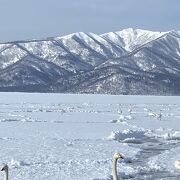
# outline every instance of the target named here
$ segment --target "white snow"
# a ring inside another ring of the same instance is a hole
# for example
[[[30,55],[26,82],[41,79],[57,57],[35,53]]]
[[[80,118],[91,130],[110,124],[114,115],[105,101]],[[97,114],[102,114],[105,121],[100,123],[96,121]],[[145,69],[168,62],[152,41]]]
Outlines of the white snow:
[[[180,129],[179,131],[180,123],[179,119],[180,115],[180,97],[126,96],[96,95],[48,94],[5,93],[0,93],[0,140],[1,146],[0,157],[0,164],[4,163],[8,163],[10,169],[9,171],[11,180],[42,180],[46,179],[57,180],[64,180],[69,179],[78,180],[107,179],[111,177],[112,159],[114,152],[121,152],[125,159],[118,162],[118,174],[123,179],[131,178],[138,179],[156,179],[177,178],[180,173],[174,166],[174,162],[180,159]],[[161,119],[155,118],[148,113],[162,113]],[[2,180],[2,172],[0,178]]]
[[[168,33],[169,32],[158,32],[145,30],[129,28],[121,31],[115,32],[114,33],[112,32],[100,35],[103,37],[105,37],[109,39],[114,42],[120,46],[122,46],[125,50],[130,51],[131,51],[136,48],[142,46],[140,45],[145,45],[145,44],[162,36]]]
[[[176,132],[169,133],[169,132],[163,135],[162,137],[166,140],[180,140],[180,131],[174,131]]]
[[[148,137],[148,135],[149,131],[147,129],[146,131],[143,129],[134,130],[126,129],[127,130],[120,131],[116,131],[111,133],[111,135],[107,138],[110,140],[114,140],[122,142],[127,142],[128,140],[128,143],[130,139],[131,143],[135,142],[135,143],[139,142],[137,143],[141,143],[141,139],[142,140],[147,137]]]
[[[27,55],[27,53],[21,49],[19,48],[15,45],[0,45],[0,50],[3,52],[0,52],[1,59],[2,57],[6,60],[4,62],[3,60],[0,64],[0,70],[1,68],[3,69],[16,62],[20,60],[18,59],[20,59]]]

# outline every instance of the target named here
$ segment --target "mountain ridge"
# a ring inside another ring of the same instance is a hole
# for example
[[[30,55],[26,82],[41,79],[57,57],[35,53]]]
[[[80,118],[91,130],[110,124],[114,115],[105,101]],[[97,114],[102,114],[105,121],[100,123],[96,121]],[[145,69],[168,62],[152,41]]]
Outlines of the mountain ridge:
[[[17,41],[4,43],[0,43],[0,91],[17,91],[36,92],[91,93],[129,94],[141,94],[146,95],[150,94],[159,95],[180,95],[180,31],[156,32],[130,28],[120,31],[107,33],[99,35],[92,33],[79,32],[60,37],[58,36],[39,40],[35,39],[26,41]],[[136,83],[140,85],[138,87]]]

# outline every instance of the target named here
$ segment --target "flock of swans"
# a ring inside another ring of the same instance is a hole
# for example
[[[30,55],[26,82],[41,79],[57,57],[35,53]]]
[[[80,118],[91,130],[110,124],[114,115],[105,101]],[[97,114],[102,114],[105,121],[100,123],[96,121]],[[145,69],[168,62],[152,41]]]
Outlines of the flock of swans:
[[[112,172],[112,176],[113,180],[117,180],[121,177],[118,177],[117,168],[117,161],[121,159],[124,159],[123,155],[121,153],[117,152],[114,154],[113,161]],[[2,180],[9,180],[8,175],[9,175],[8,172],[9,174],[9,169],[7,164],[3,164],[2,169],[1,167],[1,171],[5,172],[4,173],[4,179]],[[174,165],[176,169],[180,170],[180,160],[176,161],[175,161]]]

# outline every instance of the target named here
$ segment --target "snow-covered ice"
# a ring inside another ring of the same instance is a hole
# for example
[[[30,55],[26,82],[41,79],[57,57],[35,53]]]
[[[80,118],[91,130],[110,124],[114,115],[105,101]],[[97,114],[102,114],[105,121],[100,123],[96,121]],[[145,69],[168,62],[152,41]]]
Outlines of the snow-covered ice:
[[[111,174],[112,159],[114,152],[119,151],[124,155],[124,160],[118,161],[118,171],[121,179],[177,179],[180,175],[180,171],[174,168],[174,162],[180,159],[180,97],[126,96],[100,95],[45,94],[11,93],[0,93],[0,141],[1,145],[0,156],[0,163],[8,163],[10,170],[10,180],[42,180],[46,179],[55,180],[64,180],[68,179],[79,180],[108,179]],[[3,179],[1,173],[0,179]]]

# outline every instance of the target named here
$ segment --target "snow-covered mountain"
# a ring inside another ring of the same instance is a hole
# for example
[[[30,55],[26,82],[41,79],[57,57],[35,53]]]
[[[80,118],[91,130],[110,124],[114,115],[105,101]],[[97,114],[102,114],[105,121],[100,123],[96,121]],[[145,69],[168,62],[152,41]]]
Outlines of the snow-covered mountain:
[[[56,92],[91,93],[131,94],[180,95],[180,32],[175,31],[163,32],[155,32],[144,30],[128,28],[118,32],[112,32],[100,35],[89,33],[80,32],[61,37],[55,37],[39,40],[19,41],[3,43],[0,44],[0,91]]]

